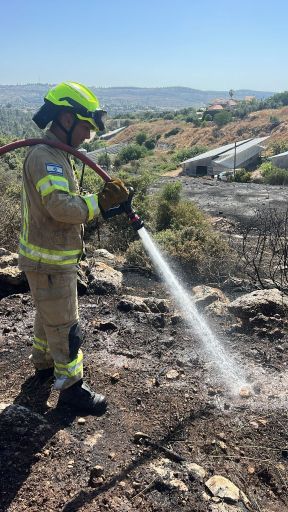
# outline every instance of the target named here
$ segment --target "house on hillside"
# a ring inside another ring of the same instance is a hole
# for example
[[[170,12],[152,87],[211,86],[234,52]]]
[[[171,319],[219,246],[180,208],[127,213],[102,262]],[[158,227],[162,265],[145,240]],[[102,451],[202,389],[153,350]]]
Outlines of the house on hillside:
[[[182,168],[182,174],[190,176],[218,176],[222,171],[233,170],[236,168],[243,167],[248,168],[256,164],[262,151],[265,148],[261,145],[268,137],[249,139],[228,144],[211,150],[181,162]]]
[[[269,158],[273,165],[279,168],[281,168],[288,169],[288,151],[281,153],[273,156]]]

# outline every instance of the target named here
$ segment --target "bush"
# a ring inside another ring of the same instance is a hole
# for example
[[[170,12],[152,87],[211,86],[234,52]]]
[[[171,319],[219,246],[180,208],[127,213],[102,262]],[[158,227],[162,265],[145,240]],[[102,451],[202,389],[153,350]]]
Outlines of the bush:
[[[147,134],[144,132],[139,132],[136,136],[135,140],[138,145],[142,145],[147,139]]]
[[[288,169],[282,169],[275,167],[270,170],[265,172],[264,177],[264,183],[271,185],[288,185]]]
[[[168,183],[162,188],[161,192],[161,196],[164,200],[174,202],[179,202],[182,188],[182,184],[179,182],[174,182],[172,183]]]
[[[215,114],[213,119],[215,123],[216,123],[218,127],[221,127],[227,124],[232,121],[232,113],[224,110],[220,112],[219,112],[216,114]]]
[[[233,181],[243,183],[247,183],[251,181],[251,172],[250,172],[245,169],[238,169],[235,174],[234,179]]]
[[[180,132],[183,131],[178,127],[176,127],[172,129],[164,134],[164,137],[167,138],[171,136],[176,135]]]
[[[150,138],[151,139],[147,139],[144,143],[144,145],[148,150],[152,150],[154,149],[156,145],[156,141],[154,139]]]
[[[120,164],[124,164],[129,162],[130,161],[137,160],[141,158],[145,155],[146,151],[144,147],[143,147],[138,144],[131,144],[125,147],[118,153],[117,160]],[[115,166],[115,161],[114,164]]]
[[[183,161],[187,159],[191,158],[207,151],[208,148],[205,146],[198,146],[196,145],[190,148],[186,148],[176,151],[172,158],[173,161],[178,164]]]

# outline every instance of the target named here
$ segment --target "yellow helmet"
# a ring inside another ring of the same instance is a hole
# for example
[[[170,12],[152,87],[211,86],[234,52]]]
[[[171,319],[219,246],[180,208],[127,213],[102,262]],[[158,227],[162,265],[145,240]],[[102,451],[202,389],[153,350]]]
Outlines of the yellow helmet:
[[[90,129],[104,131],[104,119],[107,113],[99,108],[99,101],[92,91],[83,85],[76,82],[71,82],[69,81],[58,84],[49,90],[44,99],[44,104],[40,109],[32,118],[39,128],[45,128],[49,122],[56,118],[60,110],[71,110],[79,120],[83,120],[88,122],[92,125]]]

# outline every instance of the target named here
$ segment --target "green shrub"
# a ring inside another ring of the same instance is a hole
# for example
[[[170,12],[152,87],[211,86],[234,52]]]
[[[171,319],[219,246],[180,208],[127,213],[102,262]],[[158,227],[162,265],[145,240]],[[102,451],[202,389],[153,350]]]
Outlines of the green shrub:
[[[177,182],[168,183],[162,188],[161,192],[161,196],[164,200],[172,202],[179,202],[182,188],[182,186],[181,182]]]
[[[138,145],[142,145],[147,139],[147,134],[144,132],[139,132],[136,136],[135,140]]]
[[[172,159],[175,163],[179,163],[183,161],[198,155],[199,154],[206,152],[208,148],[205,146],[196,145],[190,148],[184,148],[179,150],[175,152],[172,158]]]
[[[178,127],[176,127],[172,129],[164,134],[164,137],[167,138],[171,136],[176,135],[180,132],[183,131]]]
[[[251,181],[251,172],[250,172],[245,169],[238,169],[235,174],[233,181],[243,183],[247,183]]]
[[[154,149],[156,145],[156,141],[154,139],[150,138],[151,139],[147,139],[144,143],[144,145],[148,150],[152,150]]]
[[[138,160],[138,159],[143,157],[146,153],[146,149],[138,144],[130,144],[122,149],[118,154],[117,159],[121,164],[126,163],[133,160]]]
[[[215,123],[216,123],[218,127],[221,127],[227,124],[232,121],[232,113],[224,110],[220,112],[219,112],[216,114],[215,114],[213,119]]]
[[[288,185],[288,169],[282,169],[275,167],[269,171],[266,171],[264,177],[264,183],[271,185]]]

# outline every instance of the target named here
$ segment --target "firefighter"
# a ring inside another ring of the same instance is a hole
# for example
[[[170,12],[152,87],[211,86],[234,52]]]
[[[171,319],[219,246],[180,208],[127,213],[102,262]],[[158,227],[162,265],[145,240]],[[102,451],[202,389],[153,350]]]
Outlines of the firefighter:
[[[80,195],[69,156],[66,152],[44,144],[31,147],[24,163],[22,202],[22,223],[19,253],[19,266],[26,274],[36,310],[34,325],[34,337],[31,358],[35,368],[35,374],[32,379],[34,388],[39,389],[54,380],[54,388],[60,391],[58,405],[64,405],[83,410],[90,415],[105,412],[108,404],[105,397],[92,391],[83,380],[83,355],[81,349],[82,336],[79,322],[77,296],[77,265],[81,259],[83,248],[83,224],[108,211],[115,206],[127,202],[128,192],[121,180],[116,178],[105,184],[103,190],[98,194]],[[86,139],[90,139],[90,131],[104,130],[103,120],[105,112],[99,108],[99,101],[92,92],[83,85],[75,82],[65,82],[55,86],[47,93],[43,105],[33,118],[38,127],[43,129],[51,122],[50,129],[46,131],[44,138],[61,142],[76,148]]]

